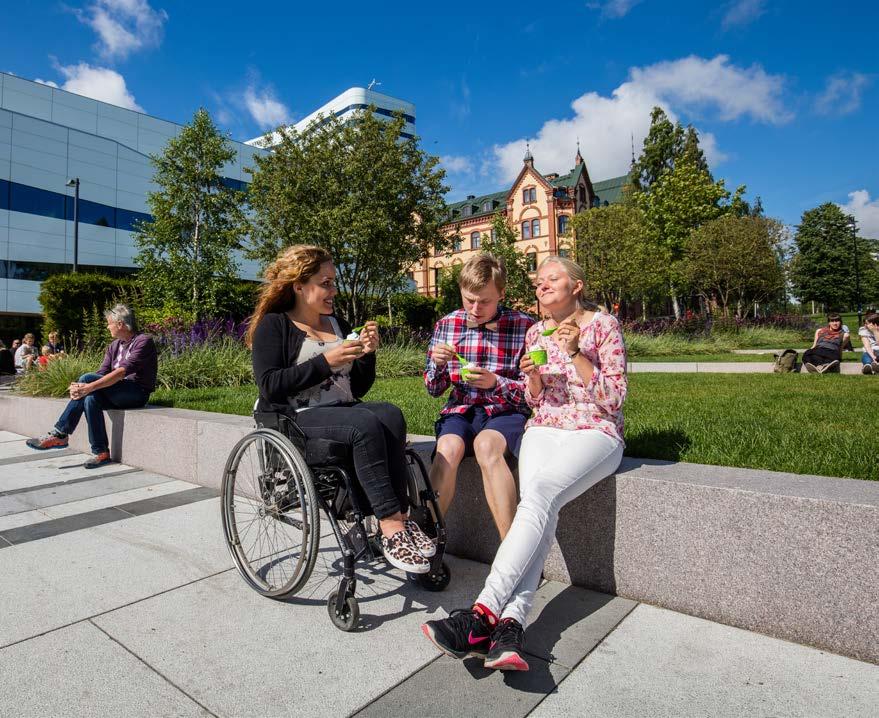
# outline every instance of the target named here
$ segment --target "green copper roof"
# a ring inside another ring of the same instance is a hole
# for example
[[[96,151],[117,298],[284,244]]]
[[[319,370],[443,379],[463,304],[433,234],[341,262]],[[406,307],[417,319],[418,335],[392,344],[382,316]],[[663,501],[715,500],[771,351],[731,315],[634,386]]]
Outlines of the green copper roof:
[[[449,221],[456,219],[467,219],[486,215],[490,215],[505,208],[508,191],[503,191],[485,195],[449,204],[448,206],[450,217]],[[464,216],[462,210],[467,205],[477,208],[475,210],[471,209],[471,214]],[[486,202],[491,202],[491,209],[486,210],[482,208]]]
[[[629,175],[621,176],[593,183],[593,188],[596,198],[601,205],[617,203],[622,200],[623,188],[630,182]]]

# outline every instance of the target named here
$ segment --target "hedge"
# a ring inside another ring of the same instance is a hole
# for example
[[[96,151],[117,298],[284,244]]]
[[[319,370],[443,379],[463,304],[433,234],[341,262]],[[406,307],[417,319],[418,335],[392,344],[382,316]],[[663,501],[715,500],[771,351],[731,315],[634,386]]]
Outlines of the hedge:
[[[43,281],[38,297],[45,319],[44,330],[49,331],[58,331],[63,336],[82,336],[84,318],[96,310],[100,312],[118,301],[132,301],[137,299],[140,294],[136,282],[128,278],[118,278],[96,273],[68,273],[52,275]]]

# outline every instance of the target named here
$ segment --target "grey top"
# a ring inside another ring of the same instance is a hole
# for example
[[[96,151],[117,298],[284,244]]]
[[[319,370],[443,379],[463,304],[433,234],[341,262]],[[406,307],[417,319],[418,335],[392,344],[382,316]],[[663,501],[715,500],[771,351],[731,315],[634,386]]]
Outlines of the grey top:
[[[336,405],[342,403],[351,403],[355,401],[351,387],[350,376],[352,365],[348,363],[337,369],[332,369],[330,376],[320,383],[299,392],[289,398],[290,403],[298,410],[319,406]],[[306,336],[296,361],[297,364],[301,364],[340,345],[344,340],[339,326],[334,317],[330,317],[330,322],[338,339],[326,342],[315,340]]]

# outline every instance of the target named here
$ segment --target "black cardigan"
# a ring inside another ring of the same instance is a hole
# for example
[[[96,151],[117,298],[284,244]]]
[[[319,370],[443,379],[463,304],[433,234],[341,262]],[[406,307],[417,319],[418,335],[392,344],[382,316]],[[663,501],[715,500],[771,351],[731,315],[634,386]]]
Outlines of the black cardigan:
[[[318,384],[327,379],[332,371],[324,355],[320,354],[301,364],[297,364],[296,360],[301,350],[306,334],[293,323],[284,312],[266,314],[259,323],[253,337],[252,354],[253,370],[260,397],[258,408],[262,411],[283,411],[289,408],[289,397]],[[376,371],[376,358],[374,352],[354,360],[350,376],[352,393],[357,399],[366,394],[374,383]],[[344,319],[337,317],[337,321],[344,336],[351,332],[351,327]]]

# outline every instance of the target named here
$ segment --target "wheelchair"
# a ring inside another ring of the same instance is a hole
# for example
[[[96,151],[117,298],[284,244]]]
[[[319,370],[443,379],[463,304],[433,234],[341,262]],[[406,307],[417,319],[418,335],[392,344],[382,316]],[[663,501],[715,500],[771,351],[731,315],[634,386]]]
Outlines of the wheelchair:
[[[369,530],[371,507],[355,475],[350,445],[324,439],[307,439],[292,417],[282,413],[254,411],[255,429],[238,441],[226,461],[221,490],[221,509],[224,534],[230,553],[243,579],[259,594],[277,600],[294,597],[310,579],[320,547],[321,523],[320,510],[325,515],[342,555],[342,574],[337,589],[327,598],[327,609],[333,625],[346,632],[357,629],[360,612],[356,595],[357,581],[354,564],[361,559],[370,562],[383,557],[379,542],[378,521],[373,521],[375,530]],[[427,574],[406,574],[409,580],[432,592],[445,590],[452,575],[443,559],[446,542],[445,525],[423,461],[413,448],[406,446],[410,516],[438,545]]]

